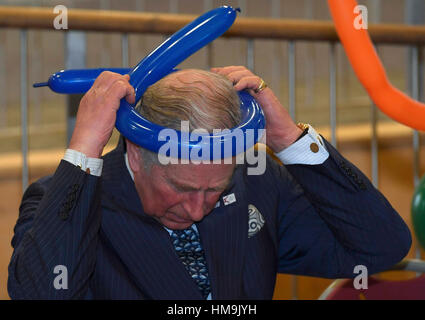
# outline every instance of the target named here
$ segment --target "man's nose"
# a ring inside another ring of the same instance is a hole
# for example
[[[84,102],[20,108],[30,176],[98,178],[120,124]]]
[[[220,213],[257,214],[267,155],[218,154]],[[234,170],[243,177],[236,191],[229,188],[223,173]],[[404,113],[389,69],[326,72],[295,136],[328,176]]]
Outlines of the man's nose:
[[[205,203],[205,193],[201,191],[197,191],[199,192],[195,192],[191,193],[187,199],[184,204],[184,208],[188,214],[192,221],[199,221],[204,217],[205,211],[204,213]]]

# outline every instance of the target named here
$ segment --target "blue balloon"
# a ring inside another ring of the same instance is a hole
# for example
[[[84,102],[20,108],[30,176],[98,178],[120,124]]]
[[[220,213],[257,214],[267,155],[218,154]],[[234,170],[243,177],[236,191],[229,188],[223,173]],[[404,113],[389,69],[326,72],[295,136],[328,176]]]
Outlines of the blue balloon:
[[[224,33],[233,23],[236,17],[236,10],[228,6],[222,6],[204,14],[178,31],[137,64],[132,70],[122,69],[70,70],[60,72],[50,77],[48,83],[36,84],[36,86],[48,85],[52,90],[62,93],[81,93],[87,91],[101,72],[107,70],[130,75],[130,84],[135,88],[136,98],[136,103],[132,105],[122,98],[116,117],[116,127],[121,134],[134,143],[155,152],[163,153],[164,147],[168,147],[172,157],[177,156],[171,150],[176,150],[179,158],[202,160],[212,160],[234,156],[254,146],[261,138],[265,124],[265,118],[262,110],[253,97],[245,92],[239,92],[241,103],[242,120],[239,126],[217,135],[209,134],[190,135],[190,139],[186,139],[186,134],[175,130],[176,136],[166,140],[164,134],[166,128],[153,123],[141,116],[134,108],[148,87],[173,71],[176,66],[188,57]]]
[[[172,69],[191,55],[220,36],[231,27],[236,18],[236,10],[228,6],[223,6],[212,10],[202,15],[178,31],[166,40],[147,56],[140,61],[133,69],[130,73],[130,84],[136,89],[136,103],[140,98],[148,87],[168,74]]]
[[[155,152],[159,152],[164,143],[169,143],[172,150],[178,150],[178,157],[192,159],[192,155],[198,155],[199,158],[204,159],[206,152],[202,152],[200,157],[197,151],[204,150],[206,145],[210,147],[209,160],[214,160],[217,153],[210,151],[219,149],[223,151],[219,154],[220,158],[237,155],[241,150],[243,151],[253,146],[261,137],[258,129],[264,129],[265,125],[264,114],[254,99],[248,93],[240,93],[241,101],[244,111],[242,123],[236,128],[231,129],[228,134],[216,135],[199,135],[201,141],[188,141],[182,138],[182,132],[177,132],[177,139],[161,142],[158,138],[164,128],[145,119],[124,99],[121,100],[120,108],[117,113],[116,128],[128,139],[134,143]],[[224,33],[233,23],[236,17],[236,10],[228,6],[224,6],[210,11],[199,17],[170,37],[137,65],[130,73],[130,82],[136,90],[136,104],[148,87],[166,75],[173,68],[192,54]],[[253,140],[247,138],[247,133],[252,130],[257,131]],[[238,132],[242,132],[244,139],[233,138],[238,136]],[[231,144],[230,151],[227,147],[232,140],[236,141]],[[189,150],[185,153],[181,151]]]
[[[98,76],[104,71],[109,71],[121,74],[127,74],[132,70],[129,68],[100,68],[96,69],[80,69],[62,70],[53,74],[49,78],[48,82],[38,83],[33,84],[33,87],[40,87],[47,86],[53,91],[57,93],[66,94],[81,94],[87,92],[91,87]]]
[[[57,93],[66,94],[82,94],[86,92],[90,89],[97,78],[102,72],[107,71],[117,73],[123,75],[127,74],[133,69],[129,68],[97,68],[95,69],[76,69],[62,70],[55,73],[50,76],[47,82],[38,83],[34,83],[33,86],[34,88],[47,86],[53,91]],[[171,72],[179,71],[177,69],[173,69]]]
[[[241,122],[238,127],[229,130],[225,130],[220,134],[201,134],[189,133],[168,129],[153,123],[141,117],[139,113],[133,109],[129,110],[130,116],[126,115],[121,117],[126,122],[121,125],[128,127],[127,135],[131,133],[136,137],[137,142],[132,140],[122,132],[124,136],[138,145],[165,156],[170,156],[174,158],[179,158],[195,160],[208,160],[221,159],[231,157],[243,152],[255,145],[261,139],[265,125],[265,119],[261,108],[253,97],[245,91],[240,91],[239,95],[241,106],[242,117]]]

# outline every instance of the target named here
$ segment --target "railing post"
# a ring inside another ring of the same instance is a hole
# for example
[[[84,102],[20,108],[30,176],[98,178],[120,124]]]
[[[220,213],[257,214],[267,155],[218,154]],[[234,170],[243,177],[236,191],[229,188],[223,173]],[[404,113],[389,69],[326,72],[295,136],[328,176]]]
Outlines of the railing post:
[[[371,127],[372,131],[371,146],[371,156],[372,178],[372,182],[375,188],[379,188],[379,169],[378,156],[379,158],[378,149],[377,127],[378,117],[378,111],[376,106],[373,102],[371,105]]]
[[[379,149],[377,132],[377,128],[378,118],[379,112],[376,106],[372,101],[370,108],[371,122],[371,130],[372,134],[371,141],[371,169],[372,183],[376,189],[379,187]],[[369,22],[377,24],[381,22],[381,9],[382,7],[381,0],[374,0],[369,5],[369,11],[370,13],[369,18]],[[377,45],[375,48],[379,55],[379,49]]]
[[[208,69],[212,69],[210,68],[214,67],[213,50],[213,43],[209,43],[207,46],[206,51],[207,49],[206,55],[207,55],[206,59],[207,61],[207,65]],[[213,1],[211,0],[203,0],[203,8],[204,12],[206,12],[213,9]]]
[[[178,1],[174,0],[169,0],[169,12],[172,13],[177,13],[178,11]]]
[[[378,160],[379,155],[378,148],[377,125],[378,121],[378,110],[375,104],[372,101],[371,108],[371,127],[372,131],[371,146],[371,154],[372,182],[375,188],[379,188],[379,164]],[[379,49],[376,45],[376,50],[379,54]]]
[[[282,56],[281,49],[281,41],[277,40],[271,44],[272,50],[271,49],[272,55],[272,62],[271,79],[271,83],[273,86],[273,90],[278,99],[281,99],[281,81],[282,77],[281,70],[281,60]],[[281,0],[271,0],[271,10],[270,14],[273,19],[281,19]]]
[[[288,44],[288,97],[289,101],[288,103],[289,113],[292,119],[296,122],[296,111],[295,107],[296,97],[296,76],[295,61],[296,63],[295,56],[295,41],[289,41]],[[298,282],[297,276],[293,275],[291,277],[291,296],[292,300],[298,300]]]
[[[121,44],[122,62],[122,67],[125,68],[129,67],[129,51],[128,34],[126,33],[121,35]]]
[[[65,35],[65,49],[66,69],[81,69],[86,67],[86,35],[84,32],[72,31],[68,31]],[[72,135],[74,129],[78,107],[81,99],[83,95],[77,94],[67,95],[67,137],[66,144],[68,145]]]
[[[293,41],[289,41],[288,44],[288,88],[289,104],[288,102],[289,111],[290,115],[295,122],[296,120],[296,113],[295,106],[296,96],[296,92],[295,83],[296,79],[295,74],[296,76],[295,63],[295,42]]]
[[[411,83],[411,97],[417,101],[419,97],[419,71],[418,73],[420,63],[419,58],[419,50],[417,46],[416,46],[411,49],[410,65]],[[415,190],[418,187],[420,179],[419,173],[420,167],[419,157],[420,145],[419,134],[417,130],[413,130],[412,142],[413,152],[413,182]],[[416,242],[415,258],[421,259],[421,253],[419,244]]]
[[[418,71],[419,65],[419,53],[418,47],[413,47],[411,53],[411,96],[413,99],[418,100],[419,94],[419,86],[418,79],[419,75]],[[418,186],[420,178],[419,175],[419,135],[417,130],[413,130],[413,147],[414,151],[413,168],[413,172],[414,184],[415,188]]]
[[[245,0],[238,0],[238,5],[241,9],[241,13],[242,15],[246,15],[247,9],[247,1]]]
[[[254,52],[254,40],[252,39],[248,39],[247,42],[247,68],[250,70],[255,73],[255,69]]]
[[[423,77],[423,74],[419,73],[419,69],[423,70],[423,62],[420,58],[420,49],[416,46],[408,47],[408,86],[410,89],[411,97],[416,100],[423,99],[422,95],[422,87],[419,86],[420,82],[420,77]],[[422,25],[425,21],[425,16],[424,12],[425,6],[424,2],[420,0],[407,0],[405,3],[405,20],[407,24],[416,25]],[[418,186],[420,178],[419,176],[420,164],[419,159],[420,145],[419,134],[417,130],[412,130],[413,165],[413,179],[414,189]],[[415,258],[421,258],[420,246],[417,240],[415,242]],[[420,97],[419,90],[421,91],[421,95]]]
[[[20,30],[20,45],[21,53],[20,57],[21,79],[21,140],[22,162],[22,189],[24,193],[28,185],[29,180],[28,175],[29,170],[28,169],[28,91],[27,87],[28,73],[28,65],[27,61],[28,57],[27,51],[28,41],[28,34],[27,30]]]
[[[336,53],[336,46],[334,42],[331,41],[329,51],[329,95],[330,109],[329,113],[330,117],[331,135],[331,143],[335,148],[337,147],[336,128],[336,119],[337,115],[336,104],[336,65],[335,61]]]
[[[7,125],[7,112],[6,85],[6,70],[5,66],[6,62],[5,55],[5,49],[6,45],[5,38],[1,32],[0,34],[0,128],[6,127]]]

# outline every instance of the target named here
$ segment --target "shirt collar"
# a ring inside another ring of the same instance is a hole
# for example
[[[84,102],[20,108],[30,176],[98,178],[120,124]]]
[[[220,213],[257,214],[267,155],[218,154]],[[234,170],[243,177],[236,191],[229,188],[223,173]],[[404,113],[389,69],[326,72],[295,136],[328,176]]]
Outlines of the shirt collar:
[[[133,181],[134,181],[134,175],[129,165],[128,158],[128,156],[126,152],[124,154],[125,162],[127,169]]]

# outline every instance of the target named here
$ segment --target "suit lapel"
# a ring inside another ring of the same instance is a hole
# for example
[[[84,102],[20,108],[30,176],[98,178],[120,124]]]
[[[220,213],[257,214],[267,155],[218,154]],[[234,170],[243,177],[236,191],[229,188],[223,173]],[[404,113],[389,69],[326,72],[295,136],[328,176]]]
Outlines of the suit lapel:
[[[102,229],[108,242],[128,270],[128,274],[147,297],[153,299],[202,299],[202,296],[196,284],[190,276],[176,254],[168,233],[157,221],[144,213],[141,203],[133,182],[125,164],[123,153],[125,149],[122,139],[116,149],[105,157],[104,167],[102,176],[103,180],[103,195],[102,204],[103,208]]]
[[[242,297],[243,293],[242,280],[246,244],[248,233],[248,214],[245,196],[242,183],[235,183],[242,179],[243,167],[236,170],[233,179],[233,186],[229,191],[225,192],[220,200],[220,207],[216,209],[201,221],[197,226],[199,230],[208,265],[212,289],[212,294],[214,299],[233,299]],[[222,197],[233,193],[237,201],[225,206]]]

